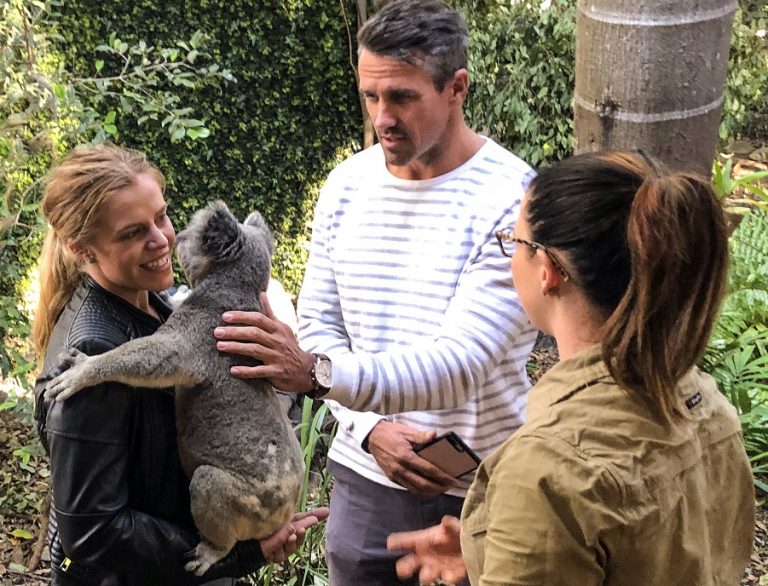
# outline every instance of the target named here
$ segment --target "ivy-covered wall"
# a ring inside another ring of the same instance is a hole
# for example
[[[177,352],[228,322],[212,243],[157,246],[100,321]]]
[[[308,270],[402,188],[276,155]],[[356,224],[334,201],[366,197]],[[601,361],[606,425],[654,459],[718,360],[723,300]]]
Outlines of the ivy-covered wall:
[[[573,115],[571,103],[575,79],[575,0],[553,0],[543,9],[541,0],[520,0],[514,3],[489,3],[484,0],[457,0],[454,4],[466,17],[470,32],[470,64],[471,87],[465,110],[469,124],[492,137],[534,166],[561,160],[573,153]]]
[[[205,140],[172,142],[167,132],[156,124],[136,125],[142,111],[117,117],[117,142],[145,151],[164,172],[168,182],[167,197],[177,229],[183,227],[194,210],[215,199],[223,199],[240,219],[253,209],[259,209],[275,233],[277,247],[273,271],[290,292],[297,292],[303,275],[308,225],[319,185],[340,156],[359,147],[362,123],[349,45],[356,19],[353,2],[287,0],[109,0],[68,0],[59,7],[60,46],[72,71],[95,73],[95,61],[105,58],[92,49],[113,34],[127,42],[168,43],[176,39],[190,38],[197,29],[209,36],[204,47],[216,64],[231,71],[237,81],[197,90],[181,88],[183,102],[194,109],[190,116],[201,119],[212,132]],[[101,73],[118,74],[120,63],[107,61]]]
[[[173,216],[179,228],[185,224],[190,212],[210,200],[222,197],[240,217],[255,207],[263,212],[278,238],[274,272],[293,293],[298,290],[306,257],[307,226],[319,184],[341,154],[358,149],[362,125],[354,78],[356,9],[354,0],[264,0],[257,3],[241,0],[115,0],[108,2],[89,0],[68,0],[61,5],[61,48],[69,57],[71,71],[93,71],[98,54],[92,49],[113,34],[129,42],[167,43],[202,30],[209,36],[206,47],[216,64],[231,71],[238,81],[182,92],[183,102],[195,108],[191,116],[202,119],[213,133],[205,140],[171,143],[169,133],[155,125],[136,126],[141,112],[117,118],[118,141],[146,151],[167,175]],[[564,158],[572,152],[572,96],[574,81],[575,0],[551,0],[544,9],[540,0],[521,0],[512,4],[490,0],[447,0],[465,15],[471,32],[470,63],[472,86],[465,110],[470,125],[492,137],[535,166]],[[748,136],[765,125],[764,84],[765,40],[755,34],[765,15],[751,0],[743,0],[736,21],[721,138]],[[115,62],[104,66],[116,72],[120,64]]]

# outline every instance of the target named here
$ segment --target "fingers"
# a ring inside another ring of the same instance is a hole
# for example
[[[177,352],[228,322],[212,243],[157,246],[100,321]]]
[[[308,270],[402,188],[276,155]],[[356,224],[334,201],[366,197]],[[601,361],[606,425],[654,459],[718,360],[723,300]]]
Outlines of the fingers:
[[[433,464],[422,458],[415,452],[410,450],[399,458],[390,468],[391,473],[398,483],[406,482],[425,494],[440,494],[459,485],[459,481]]]
[[[401,550],[407,551],[416,549],[418,545],[428,538],[425,534],[430,530],[428,529],[414,531],[393,533],[388,536],[386,544],[388,550],[392,551]]]
[[[256,343],[266,346],[272,347],[273,334],[264,328],[254,325],[238,325],[234,326],[219,326],[214,329],[214,337],[221,342],[227,342],[231,343],[238,342]]]
[[[461,532],[461,521],[456,517],[449,515],[445,515],[441,520],[441,525],[446,529],[448,536],[459,536]]]
[[[439,482],[421,475],[419,473],[404,467],[395,467],[390,470],[390,479],[415,494],[423,496],[434,496],[442,494],[454,486],[454,482],[446,483]]]
[[[303,542],[303,538],[304,534],[302,530],[301,537],[296,533],[291,534],[288,538],[284,543],[281,549],[282,555],[282,559],[278,560],[278,562],[285,561],[291,554],[295,553]]]
[[[319,522],[317,518],[311,515],[309,515],[297,520],[295,518],[292,524],[297,531],[305,532],[306,530]]]
[[[396,563],[396,572],[401,579],[406,579],[412,576],[418,571],[419,573],[419,583],[424,584],[429,584],[448,577],[448,573],[443,573],[439,567],[434,567],[428,562],[416,554],[409,554],[400,559]]]
[[[277,329],[277,321],[260,312],[254,311],[244,311],[230,310],[222,314],[222,319],[225,323],[240,326],[254,326],[271,333]]]
[[[302,512],[299,512],[294,515],[293,520],[296,521],[308,516],[316,517],[317,521],[321,521],[327,519],[330,513],[329,507],[319,507]]]
[[[292,520],[270,536],[260,541],[263,554],[267,562],[281,563],[298,550],[303,544],[307,529],[328,517],[329,511],[328,507],[319,507],[319,508],[295,514]]]
[[[423,431],[412,428],[404,435],[413,443],[416,444],[420,444],[428,442],[435,438],[437,434],[435,430],[427,431]]]
[[[298,542],[296,533],[290,533],[283,542],[274,549],[271,556],[265,561],[276,563],[282,563],[292,554],[296,552],[300,544]]]
[[[262,552],[266,561],[279,563],[285,560],[286,555],[285,550],[286,546],[291,540],[295,541],[295,530],[289,522],[273,534],[266,538],[260,541]]]
[[[277,351],[259,343],[249,342],[221,341],[216,341],[216,346],[219,351],[257,359],[266,362],[273,362],[280,358],[280,353]],[[218,330],[223,328],[216,328],[215,335]]]
[[[410,554],[399,559],[396,563],[396,571],[399,578],[404,579],[410,578],[421,566],[421,562],[415,554]]]

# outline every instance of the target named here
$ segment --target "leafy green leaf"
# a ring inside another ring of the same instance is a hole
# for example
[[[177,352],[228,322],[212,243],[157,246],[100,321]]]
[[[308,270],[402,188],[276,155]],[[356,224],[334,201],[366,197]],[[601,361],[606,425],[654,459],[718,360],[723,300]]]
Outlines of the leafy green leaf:
[[[33,539],[34,535],[25,530],[19,529],[15,529],[9,533],[16,538],[27,540]]]
[[[210,135],[210,131],[206,128],[191,128],[186,131],[187,136],[194,140],[194,139],[205,138]]]

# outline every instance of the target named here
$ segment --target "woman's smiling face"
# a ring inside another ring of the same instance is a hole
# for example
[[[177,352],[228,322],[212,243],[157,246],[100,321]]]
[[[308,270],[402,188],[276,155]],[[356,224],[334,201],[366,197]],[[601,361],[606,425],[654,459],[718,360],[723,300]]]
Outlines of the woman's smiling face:
[[[172,286],[173,278],[171,257],[176,233],[166,213],[167,207],[160,186],[150,174],[142,173],[137,176],[134,184],[116,192],[108,198],[98,213],[97,221],[98,225],[93,238],[84,248],[91,260],[86,262],[86,270],[101,286],[136,306],[141,307],[148,291],[162,291]]]

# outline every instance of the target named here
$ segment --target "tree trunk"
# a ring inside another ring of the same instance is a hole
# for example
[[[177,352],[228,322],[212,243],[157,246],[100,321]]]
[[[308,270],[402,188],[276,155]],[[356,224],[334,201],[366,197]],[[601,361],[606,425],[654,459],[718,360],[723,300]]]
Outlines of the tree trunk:
[[[368,113],[364,98],[360,95],[360,101],[363,120],[363,148],[367,148],[373,145],[375,137],[373,123]],[[357,30],[359,30],[368,18],[367,4],[367,0],[356,0],[357,12]],[[359,78],[355,67],[355,74],[356,80],[359,84]]]
[[[736,8],[736,0],[578,0],[576,53],[576,77],[574,101],[575,152],[588,152],[609,148],[634,150],[641,149],[665,162],[672,169],[697,171],[709,176],[715,151],[726,76],[733,15]]]

